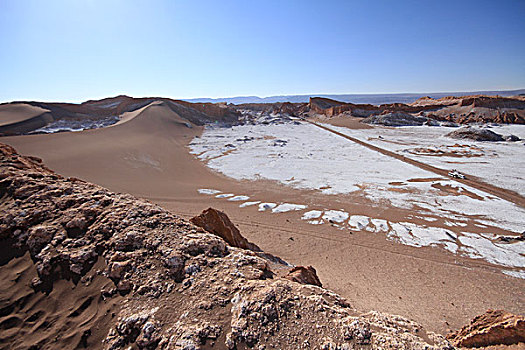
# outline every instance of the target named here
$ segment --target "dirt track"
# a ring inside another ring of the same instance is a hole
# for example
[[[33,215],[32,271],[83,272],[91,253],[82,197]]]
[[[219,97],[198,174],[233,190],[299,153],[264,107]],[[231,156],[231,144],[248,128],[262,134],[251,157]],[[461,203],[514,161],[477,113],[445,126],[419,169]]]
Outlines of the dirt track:
[[[474,176],[467,174],[465,179],[454,178],[448,175],[449,170],[441,169],[419,161],[403,156],[391,151],[381,148],[358,139],[344,134],[330,128],[304,118],[299,118],[302,120],[330,132],[354,142],[385,155],[395,158],[404,162],[445,177],[448,177],[456,181],[496,196],[500,198],[511,202],[520,206],[525,207],[525,198],[517,193],[509,190],[504,189],[482,181]]]

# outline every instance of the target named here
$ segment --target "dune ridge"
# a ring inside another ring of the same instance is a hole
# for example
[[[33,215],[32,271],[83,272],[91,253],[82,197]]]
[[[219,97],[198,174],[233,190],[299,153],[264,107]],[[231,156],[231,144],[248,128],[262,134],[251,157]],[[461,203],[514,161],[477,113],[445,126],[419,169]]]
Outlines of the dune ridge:
[[[143,98],[134,98],[122,95],[95,101],[87,101],[80,104],[37,102],[16,102],[0,104],[0,136],[25,134],[45,126],[54,121],[99,121],[114,117],[121,117],[125,118],[128,113],[136,112],[153,103],[163,103],[170,109],[192,124],[201,125],[208,123],[222,123],[229,124],[236,123],[240,114],[237,110],[222,104],[198,103],[190,103],[185,101],[159,97]],[[36,116],[35,111],[42,111]]]
[[[0,104],[0,136],[25,134],[45,126],[54,121],[98,121],[116,118],[124,119],[129,118],[128,113],[135,112],[153,103],[161,102],[184,119],[193,124],[201,126],[207,124],[233,125],[243,122],[246,113],[265,113],[301,116],[332,118],[341,116],[348,117],[368,118],[383,116],[405,119],[416,125],[426,123],[430,125],[442,122],[463,124],[491,122],[525,124],[525,97],[521,96],[508,97],[480,95],[470,95],[458,97],[450,96],[434,99],[430,97],[423,97],[411,103],[390,103],[378,105],[368,104],[357,104],[339,101],[323,97],[311,97],[308,103],[277,102],[273,103],[249,103],[236,105],[221,103],[196,103],[159,97],[134,98],[123,95],[114,97],[87,101],[80,104],[36,102],[16,102]],[[371,121],[364,119],[365,123]],[[35,115],[35,110],[40,112]]]

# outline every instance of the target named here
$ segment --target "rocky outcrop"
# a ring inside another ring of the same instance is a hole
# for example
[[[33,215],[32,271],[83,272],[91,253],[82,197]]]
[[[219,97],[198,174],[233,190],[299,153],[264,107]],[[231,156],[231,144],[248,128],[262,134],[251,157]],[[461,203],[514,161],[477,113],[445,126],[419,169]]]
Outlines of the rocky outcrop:
[[[289,279],[289,280],[303,284],[307,284],[322,287],[322,284],[320,280],[317,275],[317,273],[314,267],[310,266],[305,267],[301,266],[297,266],[292,268],[284,278]]]
[[[482,128],[468,127],[464,127],[453,131],[447,134],[446,136],[457,139],[469,139],[477,141],[491,141],[493,142],[504,141],[503,136],[492,131],[488,129]]]
[[[275,103],[253,103],[239,104],[233,107],[241,111],[249,111],[254,112],[260,114],[279,114],[293,116],[298,116],[307,111],[307,103],[302,103],[279,102]]]
[[[393,114],[397,120],[402,115],[409,115],[414,118],[421,117],[443,122],[450,122],[462,124],[477,123],[502,123],[525,124],[525,97],[509,97],[477,95],[475,96],[453,97],[453,96],[436,99],[426,96],[410,104],[398,103],[393,103],[378,105],[345,103],[325,98],[312,97],[308,105],[310,115],[324,116],[330,118],[338,115],[368,118],[372,118],[376,116]],[[406,125],[423,125],[416,121],[412,121]],[[378,124],[383,124],[380,117]]]
[[[355,104],[342,102],[326,98],[316,97],[310,98],[308,106],[310,111],[315,114],[319,114],[323,115],[327,117],[331,117],[345,113],[349,113],[354,116],[362,117],[366,117],[372,114],[380,113],[381,109],[376,106],[368,104]]]
[[[507,345],[516,344],[521,342],[525,342],[525,317],[520,315],[516,315],[500,310],[489,310],[485,313],[476,317],[467,325],[455,332],[448,334],[447,338],[453,342],[455,346],[472,348],[473,347],[485,347],[493,345]]]
[[[378,125],[391,126],[395,127],[404,126],[421,126],[427,122],[427,118],[420,117],[411,115],[407,113],[401,112],[392,112],[379,115],[375,115],[362,120],[363,123]]]
[[[361,347],[372,349],[451,349],[449,342],[441,336],[423,330],[421,326],[407,319],[375,312],[363,314],[354,309],[339,295],[314,285],[296,283],[284,278],[278,278],[270,270],[275,263],[260,256],[254,252],[229,245],[226,241],[148,202],[129,195],[113,193],[101,187],[72,178],[64,178],[43,167],[38,160],[18,155],[11,147],[0,144],[0,246],[1,252],[0,273],[7,272],[12,276],[0,285],[0,341],[13,349],[40,348],[170,349],[279,348],[351,349]],[[21,261],[29,262],[27,279],[21,278]],[[82,295],[85,301],[79,304],[70,296]],[[19,295],[16,287],[25,283],[24,292]],[[45,303],[46,307],[35,307],[34,300]],[[222,217],[220,225],[233,230]],[[47,314],[55,310],[66,310],[61,313]]]
[[[212,208],[208,208],[199,215],[189,220],[194,224],[213,234],[222,238],[231,246],[258,252],[262,251],[258,246],[250,242],[240,234],[240,232],[230,220],[225,213]]]

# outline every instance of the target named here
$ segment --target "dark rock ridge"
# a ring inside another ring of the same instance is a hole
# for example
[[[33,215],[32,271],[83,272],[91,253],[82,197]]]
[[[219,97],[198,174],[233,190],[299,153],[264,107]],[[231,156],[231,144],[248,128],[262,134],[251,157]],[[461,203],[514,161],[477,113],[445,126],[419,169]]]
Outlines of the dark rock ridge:
[[[503,136],[492,131],[488,129],[482,128],[464,127],[453,131],[447,134],[446,136],[457,139],[469,139],[477,141],[491,141],[496,142],[505,140]]]
[[[402,126],[419,126],[423,125],[428,122],[427,118],[412,115],[407,113],[401,112],[393,112],[379,115],[370,116],[362,120],[363,123],[374,124],[378,124],[386,126],[391,126],[395,127]]]
[[[0,342],[14,349],[36,348],[177,349],[311,348],[316,349],[452,349],[445,337],[426,331],[419,325],[405,318],[374,312],[361,313],[351,307],[347,301],[331,291],[312,285],[299,284],[271,273],[272,263],[251,251],[231,246],[224,240],[148,202],[126,194],[113,193],[101,187],[72,178],[65,178],[44,167],[37,159],[18,155],[13,148],[0,143],[0,246],[2,250],[0,272],[19,273],[9,270],[26,260],[35,277],[29,288],[30,279],[11,278],[0,286]],[[34,297],[49,303],[47,308],[35,309],[27,300]],[[74,304],[69,297],[81,292],[88,297],[82,305]],[[45,316],[47,311],[59,305],[69,312]],[[14,293],[17,287],[24,287],[25,293],[22,299]],[[66,297],[58,299],[52,297],[59,291]],[[90,309],[88,303],[96,303],[96,308]]]

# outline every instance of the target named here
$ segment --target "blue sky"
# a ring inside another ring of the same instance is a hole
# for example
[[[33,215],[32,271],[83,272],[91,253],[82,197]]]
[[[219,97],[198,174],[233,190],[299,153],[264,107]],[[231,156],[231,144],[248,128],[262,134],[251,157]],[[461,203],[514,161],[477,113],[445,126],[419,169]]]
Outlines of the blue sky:
[[[364,1],[309,1],[303,0],[219,1],[49,0],[0,0],[0,101],[22,100],[75,101],[125,94],[136,96],[161,96],[178,98],[323,93],[373,93],[463,91],[525,88],[525,0],[475,1]]]

